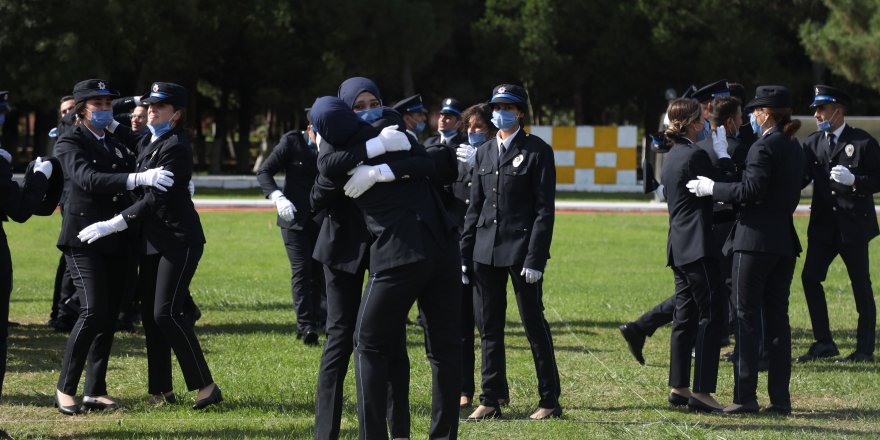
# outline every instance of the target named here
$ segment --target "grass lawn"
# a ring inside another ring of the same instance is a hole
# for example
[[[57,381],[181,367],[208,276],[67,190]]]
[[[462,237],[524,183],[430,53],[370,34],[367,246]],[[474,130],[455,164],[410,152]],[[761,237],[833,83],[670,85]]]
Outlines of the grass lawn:
[[[142,331],[117,335],[108,375],[109,391],[126,405],[124,411],[65,417],[51,406],[66,337],[46,329],[55,269],[60,254],[54,246],[61,218],[35,218],[25,225],[5,224],[14,259],[15,281],[10,318],[23,324],[11,331],[9,365],[0,406],[0,427],[17,438],[311,438],[314,412],[314,393],[320,349],[306,347],[293,338],[294,316],[291,307],[288,264],[273,211],[257,212],[204,212],[201,217],[209,240],[191,289],[204,314],[196,328],[217,383],[222,387],[226,401],[205,413],[190,410],[195,394],[186,390],[175,362],[175,390],[182,399],[181,405],[152,407],[146,405],[146,361]],[[665,264],[666,215],[559,214],[557,220],[551,260],[546,272],[545,295],[546,317],[552,328],[561,377],[564,417],[560,420],[532,423],[524,421],[537,402],[536,382],[530,353],[512,297],[508,311],[508,371],[512,402],[504,411],[506,420],[460,424],[459,435],[464,439],[705,438],[878,438],[880,432],[880,364],[844,365],[828,361],[793,366],[791,389],[795,414],[789,418],[696,415],[669,409],[666,405],[669,327],[660,330],[646,343],[647,366],[640,366],[631,358],[616,326],[633,319],[672,293],[672,274]],[[845,269],[838,259],[831,268],[826,286],[832,326],[843,355],[853,351],[856,316]],[[425,438],[430,411],[430,376],[418,327],[408,327],[412,376],[413,438]],[[805,351],[811,341],[809,321],[799,279],[802,257],[792,287],[791,310],[795,356]],[[342,437],[357,438],[353,377],[348,374]],[[729,404],[732,392],[732,368],[722,363],[717,400]],[[872,274],[877,279],[878,246],[871,244]],[[759,402],[767,405],[765,374],[759,384]],[[797,217],[796,223],[804,240],[807,217]]]

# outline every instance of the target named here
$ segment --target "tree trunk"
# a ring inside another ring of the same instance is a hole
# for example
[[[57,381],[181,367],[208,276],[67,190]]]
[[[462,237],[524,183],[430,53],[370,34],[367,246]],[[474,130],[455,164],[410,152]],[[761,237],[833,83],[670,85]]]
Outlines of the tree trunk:
[[[413,95],[416,93],[414,83],[411,64],[409,60],[405,59],[402,64],[402,76],[401,78],[403,87],[404,97],[408,97]]]
[[[226,141],[228,130],[228,125],[227,121],[229,100],[229,88],[224,86],[221,90],[221,94],[220,103],[215,113],[215,130],[214,139],[211,151],[210,174],[219,174],[222,169],[222,163],[223,151],[226,146]]]
[[[252,114],[252,92],[242,85],[239,89],[238,97],[240,105],[238,115],[238,140],[235,147],[236,157],[236,171],[240,174],[246,174],[251,169],[250,158],[251,157],[250,150],[251,146],[250,141],[250,133],[253,119]]]

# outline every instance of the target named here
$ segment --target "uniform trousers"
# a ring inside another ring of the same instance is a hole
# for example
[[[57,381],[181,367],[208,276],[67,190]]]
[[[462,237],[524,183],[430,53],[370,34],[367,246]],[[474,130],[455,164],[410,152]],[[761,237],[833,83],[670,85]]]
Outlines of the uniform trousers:
[[[809,242],[804,266],[801,277],[814,335],[816,341],[827,343],[833,342],[829,321],[825,294],[822,284],[826,278],[828,269],[834,258],[839,254],[845,264],[850,280],[858,314],[856,353],[873,354],[875,346],[876,309],[870,277],[868,243],[845,244],[838,241],[834,243],[825,243],[817,240]]]
[[[344,381],[353,350],[354,340],[353,336],[363,288],[364,268],[354,274],[324,266],[324,277],[326,284],[327,308],[326,339],[320,364],[317,383],[314,439],[319,440],[339,438],[343,403]],[[401,341],[402,356],[390,362],[389,396],[387,416],[392,437],[397,438],[410,438],[410,421],[408,392],[409,386],[409,360],[406,350],[405,332]]]
[[[672,268],[674,274],[676,290],[675,295],[676,302],[670,342],[670,356],[669,387],[684,388],[690,386],[691,350],[695,349],[695,362],[692,388],[694,392],[709,393],[715,392],[717,382],[720,346],[720,340],[727,318],[726,308],[727,298],[719,288],[720,280],[718,261],[711,258],[702,258],[694,262]]]
[[[84,366],[86,374],[84,388],[84,395],[91,396],[107,395],[106,374],[114,333],[115,323],[125,284],[126,269],[130,259],[129,255],[104,254],[85,248],[65,247],[64,253],[80,304],[80,314],[71,331],[63,358],[57,389],[66,394],[75,396]]]
[[[544,316],[542,281],[531,284],[526,283],[519,267],[496,267],[475,262],[473,277],[478,297],[478,305],[481,310],[478,325],[480,331],[482,354],[482,391],[480,399],[482,405],[497,407],[500,399],[507,398],[506,358],[504,339],[504,330],[506,319],[507,297],[507,280],[509,275],[513,285],[520,315],[531,350],[538,380],[539,406],[543,408],[557,408],[561,389],[550,328]]]
[[[676,299],[676,295],[673,294],[650,310],[639,317],[635,322],[638,328],[647,336],[652,336],[657,329],[673,321]]]
[[[0,396],[2,396],[3,384],[7,365],[8,329],[8,322],[13,273],[11,257],[5,232],[0,223]]]
[[[461,339],[462,355],[462,377],[461,396],[473,397],[475,390],[475,383],[474,379],[475,369],[475,352],[474,348],[475,338],[475,303],[476,299],[473,284],[462,284],[461,289],[462,293],[461,304]]]
[[[171,359],[172,349],[182,370],[187,389],[191,391],[202,388],[214,382],[199,342],[194,332],[192,319],[188,317],[186,307],[189,294],[189,286],[203,252],[203,245],[166,250],[159,254],[141,255],[139,276],[142,300],[142,321],[146,338],[148,369],[148,391],[151,395],[173,391]]]
[[[297,334],[301,334],[307,330],[317,331],[322,327],[326,313],[322,301],[324,294],[324,283],[321,265],[312,259],[312,255],[317,238],[317,228],[308,227],[304,230],[296,230],[284,228],[280,228],[282,237],[289,261],[291,270],[291,292],[294,310],[297,317]]]
[[[432,414],[428,437],[432,439],[457,439],[461,379],[460,308],[460,257],[456,248],[449,246],[444,250],[434,245],[425,248],[426,260],[371,273],[361,304],[355,331],[355,366],[361,439],[386,439],[385,417],[388,385],[394,360],[400,357],[400,341],[406,330],[406,319],[409,310],[416,301],[424,322],[426,356],[432,369]]]
[[[745,404],[756,400],[758,373],[761,346],[765,338],[768,345],[766,349],[769,361],[768,378],[768,393],[772,404],[790,408],[789,384],[791,373],[791,332],[788,312],[790,288],[795,266],[795,258],[765,253],[737,251],[733,256],[733,285],[737,314],[735,333],[736,341],[734,368],[734,404]]]

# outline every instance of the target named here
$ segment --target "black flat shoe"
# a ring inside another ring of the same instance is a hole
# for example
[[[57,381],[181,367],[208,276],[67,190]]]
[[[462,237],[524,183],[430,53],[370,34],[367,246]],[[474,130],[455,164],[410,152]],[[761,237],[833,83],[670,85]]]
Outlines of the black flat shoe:
[[[111,411],[116,410],[121,408],[121,406],[118,402],[104,403],[91,396],[83,396],[82,407],[83,411],[89,412],[94,411]]]
[[[838,359],[837,362],[840,363],[850,363],[869,362],[873,362],[874,356],[871,354],[862,353],[858,352],[855,352],[845,357]]]
[[[791,407],[788,407],[777,405],[772,404],[760,410],[761,413],[771,415],[783,416],[783,417],[791,415],[792,410]]]
[[[473,416],[473,413],[466,418],[466,421],[480,421],[484,420],[497,419],[501,417],[502,415],[500,407],[492,407],[490,411],[477,416]]]
[[[692,396],[687,401],[687,406],[690,412],[711,413],[722,413],[724,409],[711,406],[697,399]]]
[[[302,336],[303,344],[309,346],[318,346],[318,333],[313,330],[309,329],[304,331]]]
[[[197,401],[193,404],[192,408],[197,410],[202,409],[206,407],[223,401],[222,393],[218,386],[215,385],[214,388],[209,396],[203,399]]]
[[[723,409],[723,413],[726,415],[749,414],[758,413],[759,407],[757,401],[753,401],[743,404],[732,404],[728,406]]]
[[[670,392],[668,397],[668,401],[671,406],[676,407],[681,407],[689,404],[689,398],[674,392]]]
[[[627,344],[632,356],[642,365],[646,364],[643,356],[643,348],[646,338],[644,334],[636,327],[634,323],[626,323],[618,327]]]
[[[809,349],[807,353],[798,357],[796,360],[797,363],[811,362],[820,359],[825,358],[834,357],[839,355],[839,351],[835,343],[831,342],[830,343],[822,342],[814,342]]]
[[[54,398],[54,408],[58,408],[59,412],[65,415],[71,416],[76,415],[80,413],[80,407],[76,404],[69,406],[65,406],[61,405],[58,399],[57,394]]]
[[[557,405],[552,411],[552,412],[542,417],[535,417],[535,413],[540,409],[549,409],[540,407],[535,410],[532,415],[529,416],[529,420],[536,421],[547,420],[553,418],[558,418],[562,416],[562,410],[561,406]]]

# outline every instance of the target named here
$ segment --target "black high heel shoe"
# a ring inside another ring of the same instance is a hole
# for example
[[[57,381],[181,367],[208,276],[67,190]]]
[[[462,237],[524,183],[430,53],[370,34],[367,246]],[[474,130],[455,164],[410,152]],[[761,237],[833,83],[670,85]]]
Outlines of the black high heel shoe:
[[[688,399],[687,404],[689,411],[693,412],[710,413],[722,413],[723,409],[709,405],[692,396]]]
[[[59,412],[65,415],[71,416],[76,415],[80,413],[80,407],[76,404],[68,406],[61,405],[58,399],[57,392],[53,399],[54,407],[58,408]]]
[[[121,405],[117,402],[111,401],[111,403],[105,403],[98,400],[97,398],[89,396],[83,396],[82,406],[83,410],[90,412],[93,411],[111,411],[116,410],[121,408]]]
[[[206,407],[223,401],[222,393],[218,386],[215,383],[214,388],[209,396],[203,399],[197,401],[193,404],[192,409],[202,409]]]
[[[689,398],[682,395],[674,392],[670,392],[668,398],[669,404],[673,407],[681,407],[687,405]]]

